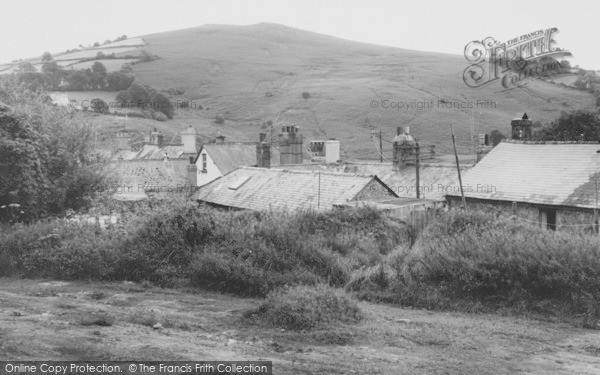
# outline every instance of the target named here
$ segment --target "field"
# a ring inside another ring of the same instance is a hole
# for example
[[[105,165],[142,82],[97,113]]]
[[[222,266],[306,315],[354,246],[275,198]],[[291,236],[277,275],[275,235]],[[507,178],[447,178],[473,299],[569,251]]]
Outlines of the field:
[[[135,59],[107,59],[105,60],[100,60],[90,61],[78,63],[71,65],[73,69],[85,69],[90,68],[97,61],[103,64],[106,68],[108,72],[117,71],[121,69],[122,65],[136,61]]]
[[[245,311],[256,308],[260,300],[200,291],[162,289],[129,282],[112,283],[60,282],[8,279],[0,280],[0,356],[6,360],[122,360],[134,358],[138,360],[268,360],[273,361],[274,374],[458,374],[462,375],[507,374],[576,374],[580,375],[595,374],[600,366],[600,336],[599,332],[574,328],[567,325],[495,315],[436,312],[365,303],[359,303],[366,315],[365,321],[357,326],[342,326],[333,331],[322,330],[298,332],[262,327],[243,317]],[[111,326],[101,326],[97,316],[111,316],[114,320]],[[152,329],[158,321],[164,328]]]
[[[90,67],[95,61],[78,63],[81,59],[95,58],[99,52],[109,55],[114,53],[118,57],[122,57],[126,55],[137,55],[145,44],[144,40],[140,37],[136,38],[132,38],[95,47],[91,47],[83,50],[66,53],[53,54],[53,58],[59,66],[66,67],[72,67],[75,69],[84,69]],[[129,62],[136,61],[136,59],[121,59],[109,60],[100,60],[106,67],[109,72],[119,70],[122,65]],[[9,74],[16,70],[20,62],[0,65],[0,74]],[[29,62],[35,67],[37,71],[41,71],[42,62],[40,57],[24,59]]]
[[[251,26],[208,26],[144,36],[149,44],[144,49],[162,58],[151,63],[135,65],[134,71],[138,80],[160,89],[172,87],[185,89],[185,97],[211,109],[182,115],[177,111],[174,118],[181,116],[192,125],[194,120],[212,122],[218,113],[225,117],[224,125],[211,124],[213,137],[218,131],[231,138],[237,137],[241,130],[246,135],[242,141],[257,133],[266,120],[276,121],[275,132],[284,124],[299,125],[306,139],[338,138],[352,156],[375,158],[377,151],[370,134],[372,130],[382,130],[387,141],[391,141],[398,126],[410,126],[411,133],[422,141],[436,144],[441,153],[451,152],[449,125],[454,124],[461,153],[470,153],[472,116],[474,120],[474,134],[500,129],[506,136],[510,130],[510,120],[526,112],[532,120],[544,123],[555,119],[561,111],[579,108],[593,108],[593,97],[587,93],[538,80],[524,81],[520,88],[505,90],[497,81],[475,89],[465,85],[461,77],[467,64],[463,56],[431,53],[357,43],[273,24],[260,24]],[[413,105],[408,109],[383,108],[385,100]],[[391,145],[384,145],[387,157],[391,156]],[[304,92],[309,94],[308,100],[301,97]],[[423,108],[423,103],[433,104]]]
[[[105,54],[111,54],[113,53],[118,54],[135,50],[145,45],[144,39],[137,37],[139,38],[131,38],[121,41],[107,44],[97,47],[93,47],[78,51],[66,53],[53,54],[53,59],[57,61],[76,60],[87,58],[96,57],[99,51]],[[41,57],[38,58],[26,59],[33,64],[41,63]]]

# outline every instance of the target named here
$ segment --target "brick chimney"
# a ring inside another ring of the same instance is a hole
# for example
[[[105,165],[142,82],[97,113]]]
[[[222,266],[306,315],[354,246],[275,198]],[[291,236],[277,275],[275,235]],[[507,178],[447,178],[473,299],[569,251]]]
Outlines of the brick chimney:
[[[270,143],[266,139],[266,133],[260,133],[259,140],[256,146],[256,154],[257,166],[263,168],[270,168],[271,160],[271,147]]]
[[[158,147],[162,147],[163,145],[164,137],[163,133],[159,132],[156,128],[154,128],[150,135],[150,141],[152,145],[157,145]]]
[[[526,113],[520,118],[516,118],[511,121],[512,139],[515,140],[531,140],[532,136],[532,120],[529,119]]]
[[[193,189],[197,186],[197,176],[198,170],[197,166],[194,162],[194,156],[190,156],[189,158],[190,162],[187,167],[187,170],[188,182]]]
[[[393,141],[393,161],[394,169],[400,169],[408,163],[413,162],[416,158],[416,154],[415,141],[409,133],[409,126],[403,127],[397,127],[397,135]]]
[[[280,165],[302,164],[303,160],[303,137],[297,126],[294,125],[290,126],[282,126],[282,132],[279,136]]]

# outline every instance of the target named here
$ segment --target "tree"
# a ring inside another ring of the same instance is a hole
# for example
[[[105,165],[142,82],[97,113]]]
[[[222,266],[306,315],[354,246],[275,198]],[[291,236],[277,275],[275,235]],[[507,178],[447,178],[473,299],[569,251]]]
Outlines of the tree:
[[[16,68],[16,72],[20,74],[23,73],[29,73],[36,72],[36,70],[35,68],[30,62],[26,61],[21,63],[20,63],[17,69]]]
[[[489,137],[490,143],[494,146],[498,145],[503,139],[507,139],[506,138],[502,132],[497,129],[495,129],[490,132]]]
[[[149,53],[144,50],[143,49],[140,53],[139,61],[142,62],[150,62],[156,60],[158,57]]]
[[[558,119],[534,133],[534,138],[539,140],[550,141],[578,141],[582,140],[589,141],[600,141],[600,120],[599,116],[596,112],[581,110],[576,111],[566,112],[563,111]]]
[[[121,71],[129,74],[133,73],[133,68],[131,64],[126,63],[121,66]]]
[[[95,42],[93,45],[93,47],[99,47],[100,45],[100,43],[99,42]]]
[[[150,102],[156,90],[155,90],[148,86],[139,84],[134,82],[128,90],[130,95],[133,102],[135,102],[137,106],[144,107]]]
[[[161,93],[157,92],[151,97],[152,108],[156,111],[163,113],[168,119],[173,119],[173,107],[167,97]]]
[[[103,99],[99,98],[95,98],[91,100],[90,105],[92,110],[98,113],[108,113],[109,111],[109,107],[108,105]]]
[[[101,62],[97,61],[91,66],[90,82],[94,88],[101,89],[105,88],[107,84],[107,70],[105,66]]]
[[[109,73],[106,78],[106,81],[110,90],[119,91],[128,89],[134,81],[135,77],[131,74],[126,73],[122,71],[117,72],[113,72]]]
[[[87,76],[84,71],[78,70],[69,71],[66,76],[66,81],[67,79],[69,89],[75,91],[83,91],[88,89],[90,84]]]
[[[47,61],[42,64],[42,68],[41,69],[43,73],[50,74],[58,74],[61,69],[61,68],[57,63],[56,61]]]
[[[49,52],[44,52],[41,59],[42,63],[49,62],[54,60],[52,54]]]
[[[118,92],[115,98],[117,105],[118,105],[124,108],[129,108],[127,107],[133,106],[133,101],[131,96],[128,90],[123,90]]]
[[[79,113],[71,113],[66,109],[54,106],[46,101],[44,94],[30,91],[15,76],[6,78],[0,81],[0,102],[6,104],[0,106],[0,180],[0,205],[12,203],[20,204],[27,217],[31,219],[53,213],[58,213],[67,208],[75,208],[73,199],[91,194],[102,190],[100,186],[87,184],[85,189],[69,194],[77,180],[80,187],[82,179],[90,177],[96,184],[104,181],[101,166],[97,164],[97,128],[88,122]]]

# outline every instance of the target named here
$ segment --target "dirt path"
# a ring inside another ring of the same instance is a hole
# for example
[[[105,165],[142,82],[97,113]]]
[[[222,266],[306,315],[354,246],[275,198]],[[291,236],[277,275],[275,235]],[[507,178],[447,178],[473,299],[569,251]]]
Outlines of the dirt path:
[[[0,279],[0,358],[8,360],[229,360],[273,360],[275,374],[478,374],[600,374],[600,331],[578,329],[568,325],[493,315],[476,315],[434,312],[396,308],[392,306],[360,303],[367,317],[361,325],[327,330],[298,333],[263,327],[242,318],[242,312],[257,307],[260,300],[239,298],[203,291],[147,288],[131,283],[70,283],[29,280]],[[115,318],[110,326],[93,325],[110,319]],[[151,328],[158,321],[163,328]]]

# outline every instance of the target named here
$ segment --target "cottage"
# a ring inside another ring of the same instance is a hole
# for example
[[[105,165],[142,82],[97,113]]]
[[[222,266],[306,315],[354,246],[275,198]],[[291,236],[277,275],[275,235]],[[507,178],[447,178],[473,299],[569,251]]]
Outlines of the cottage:
[[[257,143],[227,143],[224,141],[225,137],[221,136],[217,143],[204,144],[199,151],[194,162],[197,168],[197,177],[196,182],[197,186],[203,186],[214,180],[227,174],[242,166],[257,166],[261,159],[257,155],[257,148],[264,145],[261,149],[265,151],[265,157],[271,162],[262,166],[268,166],[278,164],[280,156],[278,150],[264,143],[266,135],[262,134],[258,146]]]
[[[274,169],[247,167],[242,167],[230,173],[219,178],[200,188],[196,197],[199,201],[208,203],[212,205],[237,209],[247,209],[260,211],[279,210],[330,210],[334,205],[352,201],[386,199],[397,198],[396,194],[376,176],[362,176],[344,173],[313,171]]]
[[[197,153],[196,142],[196,130],[190,126],[181,132],[181,144],[165,144],[164,135],[155,129],[147,135],[141,148],[133,151],[130,146],[130,141],[134,132],[123,129],[116,132],[116,144],[118,151],[113,157],[113,162],[109,166],[109,170],[121,177],[120,185],[116,187],[115,198],[121,200],[136,200],[146,198],[146,193],[172,193],[180,194],[191,193],[195,188],[195,171],[192,177],[189,171],[190,158],[194,159]]]
[[[596,224],[594,212],[598,205],[598,185],[596,179],[600,170],[600,143],[587,142],[537,142],[517,140],[511,140],[500,143],[475,166],[464,175],[463,184],[467,207],[484,207],[488,210],[491,205],[521,221],[537,224],[545,228],[554,229],[563,227],[592,229]],[[460,189],[448,193],[447,198],[452,206],[460,205],[461,199]]]

